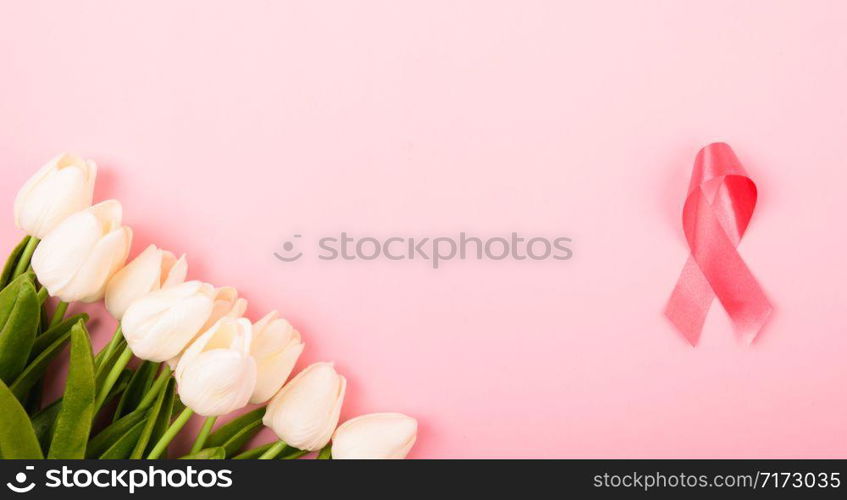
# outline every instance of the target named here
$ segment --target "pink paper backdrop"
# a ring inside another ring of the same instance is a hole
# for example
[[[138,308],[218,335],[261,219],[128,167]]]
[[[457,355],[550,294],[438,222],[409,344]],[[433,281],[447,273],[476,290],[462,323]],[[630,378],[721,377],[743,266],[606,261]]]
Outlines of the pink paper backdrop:
[[[308,345],[304,361],[333,360],[350,381],[343,418],[370,411],[397,410],[419,417],[422,429],[413,457],[847,457],[847,363],[845,232],[847,165],[847,6],[841,2],[647,2],[411,2],[3,1],[0,23],[0,199],[7,210],[0,232],[4,250],[19,239],[10,211],[15,191],[34,169],[60,150],[76,151],[96,159],[101,167],[96,199],[119,198],[136,233],[134,253],[152,242],[190,256],[190,277],[236,286],[249,300],[252,319],[278,307],[302,331]],[[777,309],[768,327],[751,348],[736,342],[723,309],[712,307],[699,347],[691,349],[660,314],[687,255],[679,217],[696,149],[715,139],[731,143],[760,188],[760,203],[740,250]],[[304,241],[343,230],[361,235],[433,236],[468,231],[485,237],[517,232],[574,237],[574,259],[566,262],[449,262],[436,272],[421,262],[322,262],[310,257],[285,265],[271,255],[296,232]],[[95,342],[105,343],[114,322],[102,313]]]

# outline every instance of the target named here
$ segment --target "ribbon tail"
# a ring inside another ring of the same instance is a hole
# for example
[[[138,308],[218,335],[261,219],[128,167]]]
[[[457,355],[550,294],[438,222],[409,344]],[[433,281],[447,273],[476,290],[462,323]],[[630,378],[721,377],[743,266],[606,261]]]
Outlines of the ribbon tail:
[[[710,284],[694,260],[689,256],[666,306],[664,314],[692,346],[696,346],[699,340],[706,317],[715,296]]]
[[[772,310],[772,306],[755,278],[724,231],[718,219],[710,209],[701,209],[698,214],[696,228],[696,235],[693,239],[692,252],[693,259],[699,267],[712,289],[732,320],[736,332],[745,342],[750,343],[754,340],[766,322]]]

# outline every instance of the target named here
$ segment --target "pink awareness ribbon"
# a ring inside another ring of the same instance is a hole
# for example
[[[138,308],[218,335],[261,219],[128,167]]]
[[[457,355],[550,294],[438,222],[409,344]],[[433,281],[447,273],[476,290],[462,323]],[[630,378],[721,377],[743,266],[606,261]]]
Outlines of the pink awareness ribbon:
[[[684,232],[691,252],[666,306],[665,315],[692,345],[696,345],[713,299],[717,297],[729,316],[738,335],[748,343],[753,342],[773,309],[762,289],[736,249],[751,219],[757,201],[757,189],[730,147],[724,143],[712,143],[700,150],[695,161],[682,218]]]

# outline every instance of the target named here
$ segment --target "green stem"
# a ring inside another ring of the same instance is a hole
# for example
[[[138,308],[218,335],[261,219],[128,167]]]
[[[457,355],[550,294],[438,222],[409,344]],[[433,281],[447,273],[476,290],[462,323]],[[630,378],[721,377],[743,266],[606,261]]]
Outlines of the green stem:
[[[309,453],[309,451],[305,450],[299,450],[295,449],[295,450],[290,452],[286,452],[283,456],[280,457],[281,460],[292,460],[297,459]]]
[[[100,388],[95,401],[95,409],[99,410],[104,403],[109,393],[123,370],[132,358],[132,350],[127,346],[121,354],[104,381],[104,385]]]
[[[49,324],[48,329],[55,327],[57,325],[63,320],[69,304],[63,301],[59,301],[56,307],[53,315]],[[44,287],[43,290],[47,290]]]
[[[207,438],[208,437],[217,418],[217,416],[210,416],[206,418],[190,451],[191,454],[194,454],[202,450]]]
[[[172,371],[166,364],[148,391],[137,406],[135,410],[143,410],[149,407],[154,401],[158,394],[166,385],[170,378]]]
[[[259,455],[258,459],[263,460],[273,459],[283,451],[287,446],[287,445],[283,440],[278,441],[260,456]]]
[[[169,427],[156,444],[153,449],[147,457],[147,459],[155,459],[159,458],[173,439],[184,426],[192,415],[194,413],[190,408],[186,407]]]
[[[30,238],[19,259],[12,275],[12,278],[16,277],[24,273],[27,269],[29,267],[32,255],[41,240],[35,237],[30,237]]]
[[[268,443],[245,451],[231,458],[233,459],[256,459],[271,447],[275,443]]]
[[[120,322],[118,324],[112,338],[109,343],[105,346],[99,356],[101,363],[106,361],[112,353],[116,348],[123,338],[122,330]]]

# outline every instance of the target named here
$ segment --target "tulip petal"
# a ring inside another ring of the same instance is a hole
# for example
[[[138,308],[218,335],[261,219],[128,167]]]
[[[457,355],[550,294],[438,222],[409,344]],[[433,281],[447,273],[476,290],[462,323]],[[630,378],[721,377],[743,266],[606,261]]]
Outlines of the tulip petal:
[[[275,310],[268,313],[258,321],[254,323],[254,332],[264,330],[267,326],[269,324],[276,319],[279,318],[279,313]]]
[[[286,319],[278,318],[275,311],[263,318],[253,326],[253,340],[251,346],[251,353],[257,362],[258,372],[258,378],[256,387],[250,403],[264,403],[274,395],[286,381],[304,348],[300,335]]]
[[[252,326],[249,321],[243,318],[236,319],[230,318],[222,318],[211,328],[202,333],[185,350],[181,356],[175,372],[176,380],[181,380],[182,374],[191,361],[203,352],[218,349],[227,349],[236,351],[244,355],[249,355],[252,338]]]
[[[25,183],[19,191],[15,201],[15,216],[16,224],[35,237],[42,238],[66,218],[72,214],[84,209],[91,204],[96,167],[93,163],[78,157],[65,154],[57,157],[50,161]]]
[[[263,422],[274,430],[278,437],[289,445],[299,449],[313,451],[321,448],[328,443],[337,424],[346,389],[346,379],[335,372],[331,363],[314,363],[301,372],[280,390],[268,406]]]
[[[248,355],[229,349],[213,349],[199,354],[186,364],[179,381],[178,390],[182,402],[196,413],[205,416],[216,416],[226,414],[246,405],[253,390],[256,379],[256,370],[255,361]],[[183,365],[184,359],[179,364]]]
[[[159,287],[161,266],[164,254],[154,245],[150,245],[127,265],[115,273],[106,286],[105,295],[105,306],[116,319],[121,319],[131,303]]]
[[[202,293],[202,289],[208,285],[198,281],[191,281],[176,286],[151,292],[140,299],[132,303],[126,312],[123,321],[124,330],[131,329],[136,329],[140,327],[140,323],[164,311],[180,300],[185,299],[193,295],[199,294],[207,296],[211,305],[211,295]]]
[[[78,301],[87,302],[94,302],[99,300],[103,297],[108,280],[124,263],[128,254],[132,238],[132,232],[129,227],[120,227],[112,231],[99,240],[84,263],[78,270],[72,280],[64,287],[57,291],[57,295],[66,302]]]
[[[295,365],[305,346],[303,343],[294,343],[288,348],[274,355],[257,360],[258,377],[256,387],[252,396],[250,402],[254,404],[260,404],[266,402],[282,387],[286,380],[293,370]]]
[[[163,263],[163,271],[162,275],[164,278],[161,283],[162,288],[176,285],[183,282],[187,276],[188,267],[186,257],[184,253],[179,259],[174,262],[166,264]],[[165,254],[170,256],[169,259],[174,257],[172,253],[168,252]]]
[[[413,418],[397,413],[375,413],[356,417],[340,425],[333,436],[332,455],[333,459],[404,459],[415,443],[417,431],[417,421]]]
[[[101,224],[101,234],[105,234],[115,230],[120,226],[122,218],[122,205],[116,200],[110,199],[91,206],[88,211],[94,215]]]
[[[33,189],[56,169],[56,164],[63,155],[59,155],[48,162],[36,171],[19,189],[14,202],[14,216],[16,221],[19,221],[26,204]]]
[[[202,332],[211,327],[219,320],[224,317],[229,317],[234,318],[242,316],[246,310],[247,306],[247,301],[238,297],[236,289],[229,287],[221,287],[216,290],[214,299],[215,305],[212,313],[201,330]]]
[[[34,252],[31,263],[40,283],[46,287],[53,297],[57,291],[64,287],[72,280],[78,269],[82,266],[101,237],[100,225],[95,216],[86,210],[68,217],[44,238]]]
[[[195,337],[211,312],[213,306],[211,297],[199,292],[187,297],[180,297],[186,290],[175,290],[181,288],[191,290],[196,282],[189,282],[187,287],[179,286],[154,292],[132,304],[125,314],[122,322],[125,336],[130,347],[135,355],[143,359],[159,362],[166,361],[180,354]],[[172,296],[170,301],[165,299],[168,295]]]

